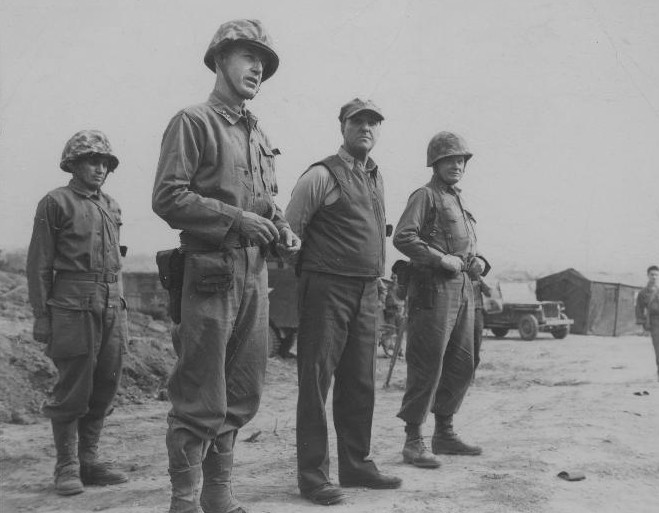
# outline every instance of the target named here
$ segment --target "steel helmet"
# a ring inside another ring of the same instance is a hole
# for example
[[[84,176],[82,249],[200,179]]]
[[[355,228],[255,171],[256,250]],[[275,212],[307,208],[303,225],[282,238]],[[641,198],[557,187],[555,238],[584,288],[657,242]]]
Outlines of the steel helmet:
[[[434,163],[443,158],[451,156],[464,156],[466,163],[473,155],[469,150],[463,137],[452,132],[442,131],[434,136],[429,142],[427,150],[427,166],[432,167]]]
[[[65,145],[61,158],[60,168],[67,172],[72,172],[70,164],[84,156],[91,155],[100,155],[108,157],[109,161],[108,169],[111,173],[120,164],[118,159],[114,154],[108,139],[104,133],[98,130],[84,130],[78,132],[69,139]]]
[[[214,55],[226,47],[236,43],[242,43],[257,47],[265,53],[266,57],[266,61],[263,68],[262,81],[265,81],[273,75],[277,69],[279,64],[279,58],[275,51],[272,39],[259,20],[240,19],[227,22],[221,25],[215,34],[205,54],[204,62],[211,71],[215,72],[215,68]]]

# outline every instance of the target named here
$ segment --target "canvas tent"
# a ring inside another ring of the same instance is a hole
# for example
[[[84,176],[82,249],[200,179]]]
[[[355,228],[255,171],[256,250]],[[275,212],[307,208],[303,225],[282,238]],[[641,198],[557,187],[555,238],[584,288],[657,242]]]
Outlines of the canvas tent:
[[[580,334],[614,336],[636,333],[639,329],[636,324],[634,311],[636,296],[644,284],[634,277],[596,273],[585,275],[571,268],[566,270],[540,278],[536,281],[536,295],[538,300],[559,300],[564,302],[567,316],[575,321],[570,332]]]

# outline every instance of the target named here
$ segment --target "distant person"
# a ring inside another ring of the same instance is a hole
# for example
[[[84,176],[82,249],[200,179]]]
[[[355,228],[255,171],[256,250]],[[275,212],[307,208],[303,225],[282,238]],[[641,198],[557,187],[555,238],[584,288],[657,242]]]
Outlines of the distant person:
[[[650,333],[655,353],[658,378],[659,378],[659,266],[653,265],[647,269],[648,282],[645,288],[640,291],[637,298],[636,307],[636,315],[637,323],[643,326],[645,330]]]
[[[313,503],[325,505],[337,504],[345,500],[342,490],[330,482],[328,431],[325,404],[333,376],[333,416],[337,436],[339,484],[344,487],[397,488],[402,484],[399,478],[382,474],[370,458],[371,433],[375,394],[375,361],[377,344],[378,282],[384,273],[385,253],[385,217],[383,181],[378,167],[369,155],[377,141],[383,116],[379,108],[369,100],[354,99],[340,108],[339,119],[343,142],[337,153],[314,164],[299,177],[285,215],[303,242],[298,264],[299,276],[299,321],[297,355],[299,392],[297,407],[297,443],[298,485],[302,495]]]
[[[62,170],[73,175],[68,185],[49,192],[38,204],[27,259],[27,276],[30,302],[34,313],[34,339],[47,344],[46,353],[53,361],[58,371],[58,379],[51,398],[43,407],[44,414],[51,419],[56,452],[55,489],[59,495],[73,495],[83,492],[83,485],[109,485],[127,482],[126,476],[98,459],[98,445],[105,418],[110,412],[120,381],[122,366],[122,355],[127,343],[127,315],[120,271],[122,250],[119,244],[121,210],[117,202],[100,189],[109,175],[119,164],[106,136],[98,130],[85,130],[75,134],[65,145],[60,164]]]
[[[482,448],[464,443],[453,431],[453,417],[460,407],[471,381],[474,370],[474,295],[472,283],[485,274],[489,266],[477,250],[474,218],[466,208],[457,185],[464,175],[466,163],[472,156],[463,138],[451,132],[440,132],[431,139],[427,152],[427,166],[433,168],[433,177],[429,183],[412,193],[395,231],[394,246],[411,260],[412,268],[408,292],[407,376],[406,389],[398,416],[406,422],[403,456],[405,462],[421,468],[438,468],[441,462],[433,455],[444,454],[479,455]],[[426,449],[421,428],[430,410],[435,416],[435,428],[432,440],[432,453]]]
[[[205,53],[204,63],[216,75],[214,88],[207,101],[181,110],[171,120],[164,133],[152,198],[153,210],[173,228],[180,230],[181,248],[185,257],[181,301],[180,323],[172,333],[179,356],[168,383],[171,406],[166,437],[172,491],[170,513],[198,512],[199,505],[206,512],[244,512],[230,490],[235,446],[238,432],[257,412],[263,388],[268,354],[268,282],[266,253],[275,242],[282,256],[299,250],[299,240],[290,228],[274,199],[276,194],[275,157],[279,152],[272,146],[257,119],[244,104],[255,97],[264,81],[276,72],[279,62],[271,39],[259,20],[238,19],[221,24]]]
[[[491,297],[491,289],[480,276],[478,280],[472,280],[472,284],[474,293],[474,374],[480,363],[480,355],[482,342],[482,338],[484,326],[484,305],[483,296],[487,297]]]

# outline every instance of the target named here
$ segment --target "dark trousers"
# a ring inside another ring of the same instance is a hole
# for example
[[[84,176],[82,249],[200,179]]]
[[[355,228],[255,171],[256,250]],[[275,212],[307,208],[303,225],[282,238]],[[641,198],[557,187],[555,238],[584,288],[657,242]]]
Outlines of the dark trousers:
[[[657,371],[659,375],[659,316],[654,316],[650,318],[650,332],[653,346],[654,348]]]
[[[466,274],[462,273],[452,278],[435,278],[431,284],[421,282],[421,278],[411,280],[406,357],[407,363],[407,376],[406,389],[398,416],[408,423],[423,424],[430,409],[435,415],[448,416],[457,412],[470,385],[474,367],[473,347],[474,327],[473,288]]]
[[[179,355],[168,384],[169,395],[172,405],[169,415],[169,430],[186,429],[202,440],[212,440],[222,433],[237,430],[254,417],[259,405],[264,382],[267,357],[268,310],[267,267],[258,246],[207,253],[186,253],[182,301],[181,324],[173,331],[173,343]],[[171,441],[178,438],[172,433],[168,434]]]
[[[109,413],[121,379],[122,358],[127,342],[127,318],[126,305],[121,296],[121,289],[118,283],[111,284],[57,279],[55,283],[49,305],[52,333],[45,353],[52,359],[58,371],[58,379],[50,399],[43,407],[43,414],[57,422],[70,422],[80,418],[101,419]]]
[[[337,437],[339,480],[378,473],[375,465],[369,458],[375,394],[374,390],[377,337],[377,321],[376,310],[378,298],[377,281],[373,279],[363,279],[306,271],[302,271],[299,283],[298,377],[299,391],[297,409],[297,440],[298,484],[302,493],[329,482],[329,457],[327,421],[325,407],[331,381],[334,375],[333,402],[333,417]]]

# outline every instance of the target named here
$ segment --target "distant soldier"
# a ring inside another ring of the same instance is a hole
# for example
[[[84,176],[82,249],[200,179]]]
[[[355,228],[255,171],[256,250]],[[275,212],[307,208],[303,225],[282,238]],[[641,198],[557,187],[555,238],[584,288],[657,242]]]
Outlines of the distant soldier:
[[[185,256],[180,322],[173,334],[178,359],[168,384],[171,403],[166,440],[172,489],[170,513],[197,513],[200,505],[205,512],[236,513],[244,511],[232,494],[231,483],[235,443],[239,430],[256,415],[264,384],[268,351],[268,279],[266,259],[268,248],[279,242],[278,251],[284,256],[299,250],[299,242],[274,200],[277,190],[274,160],[279,151],[273,147],[257,119],[244,104],[256,96],[263,82],[276,72],[279,62],[271,38],[259,20],[238,19],[222,24],[214,35],[204,57],[204,63],[215,75],[215,85],[207,101],[181,110],[171,120],[164,133],[152,199],[153,210],[173,228],[180,231],[181,247]]]
[[[46,353],[53,361],[58,371],[58,379],[51,399],[42,410],[51,420],[57,456],[55,471],[55,489],[59,495],[73,495],[83,491],[83,485],[107,485],[127,482],[125,475],[113,470],[108,463],[98,461],[97,450],[104,419],[109,413],[120,382],[123,352],[127,342],[127,315],[122,286],[119,238],[121,211],[116,201],[100,190],[108,176],[119,164],[104,133],[94,130],[86,130],[77,133],[66,143],[59,168],[73,175],[68,185],[51,191],[38,204],[27,261],[27,273],[30,302],[34,312],[34,339],[47,344]]]
[[[406,440],[403,451],[404,462],[423,468],[436,468],[441,464],[426,448],[420,429],[430,409],[435,417],[435,430],[432,439],[432,454],[481,454],[481,448],[463,443],[453,431],[453,416],[458,410],[471,382],[474,369],[474,299],[472,283],[486,272],[487,262],[477,252],[474,218],[465,206],[457,184],[463,177],[466,164],[472,155],[461,136],[448,132],[439,132],[428,144],[427,165],[433,168],[433,177],[429,183],[412,194],[396,228],[393,242],[396,248],[411,259],[412,268],[408,293],[407,378],[406,389],[398,416],[406,422]]]
[[[342,502],[344,497],[342,490],[330,482],[328,429],[325,407],[329,389],[334,376],[333,415],[337,438],[339,483],[344,487],[397,488],[402,484],[399,478],[382,474],[370,457],[371,433],[375,396],[375,368],[379,283],[384,271],[386,236],[383,181],[378,167],[369,155],[377,141],[383,116],[380,110],[373,102],[356,98],[340,108],[339,121],[344,141],[338,152],[314,164],[299,177],[286,212],[286,217],[303,242],[298,264],[300,313],[297,360],[298,364],[297,443],[298,485],[303,496],[316,504],[330,505]]]
[[[636,305],[636,315],[637,323],[643,325],[644,329],[650,332],[655,353],[658,377],[659,377],[659,266],[653,265],[647,269],[648,283],[644,289],[642,289],[638,295]]]

